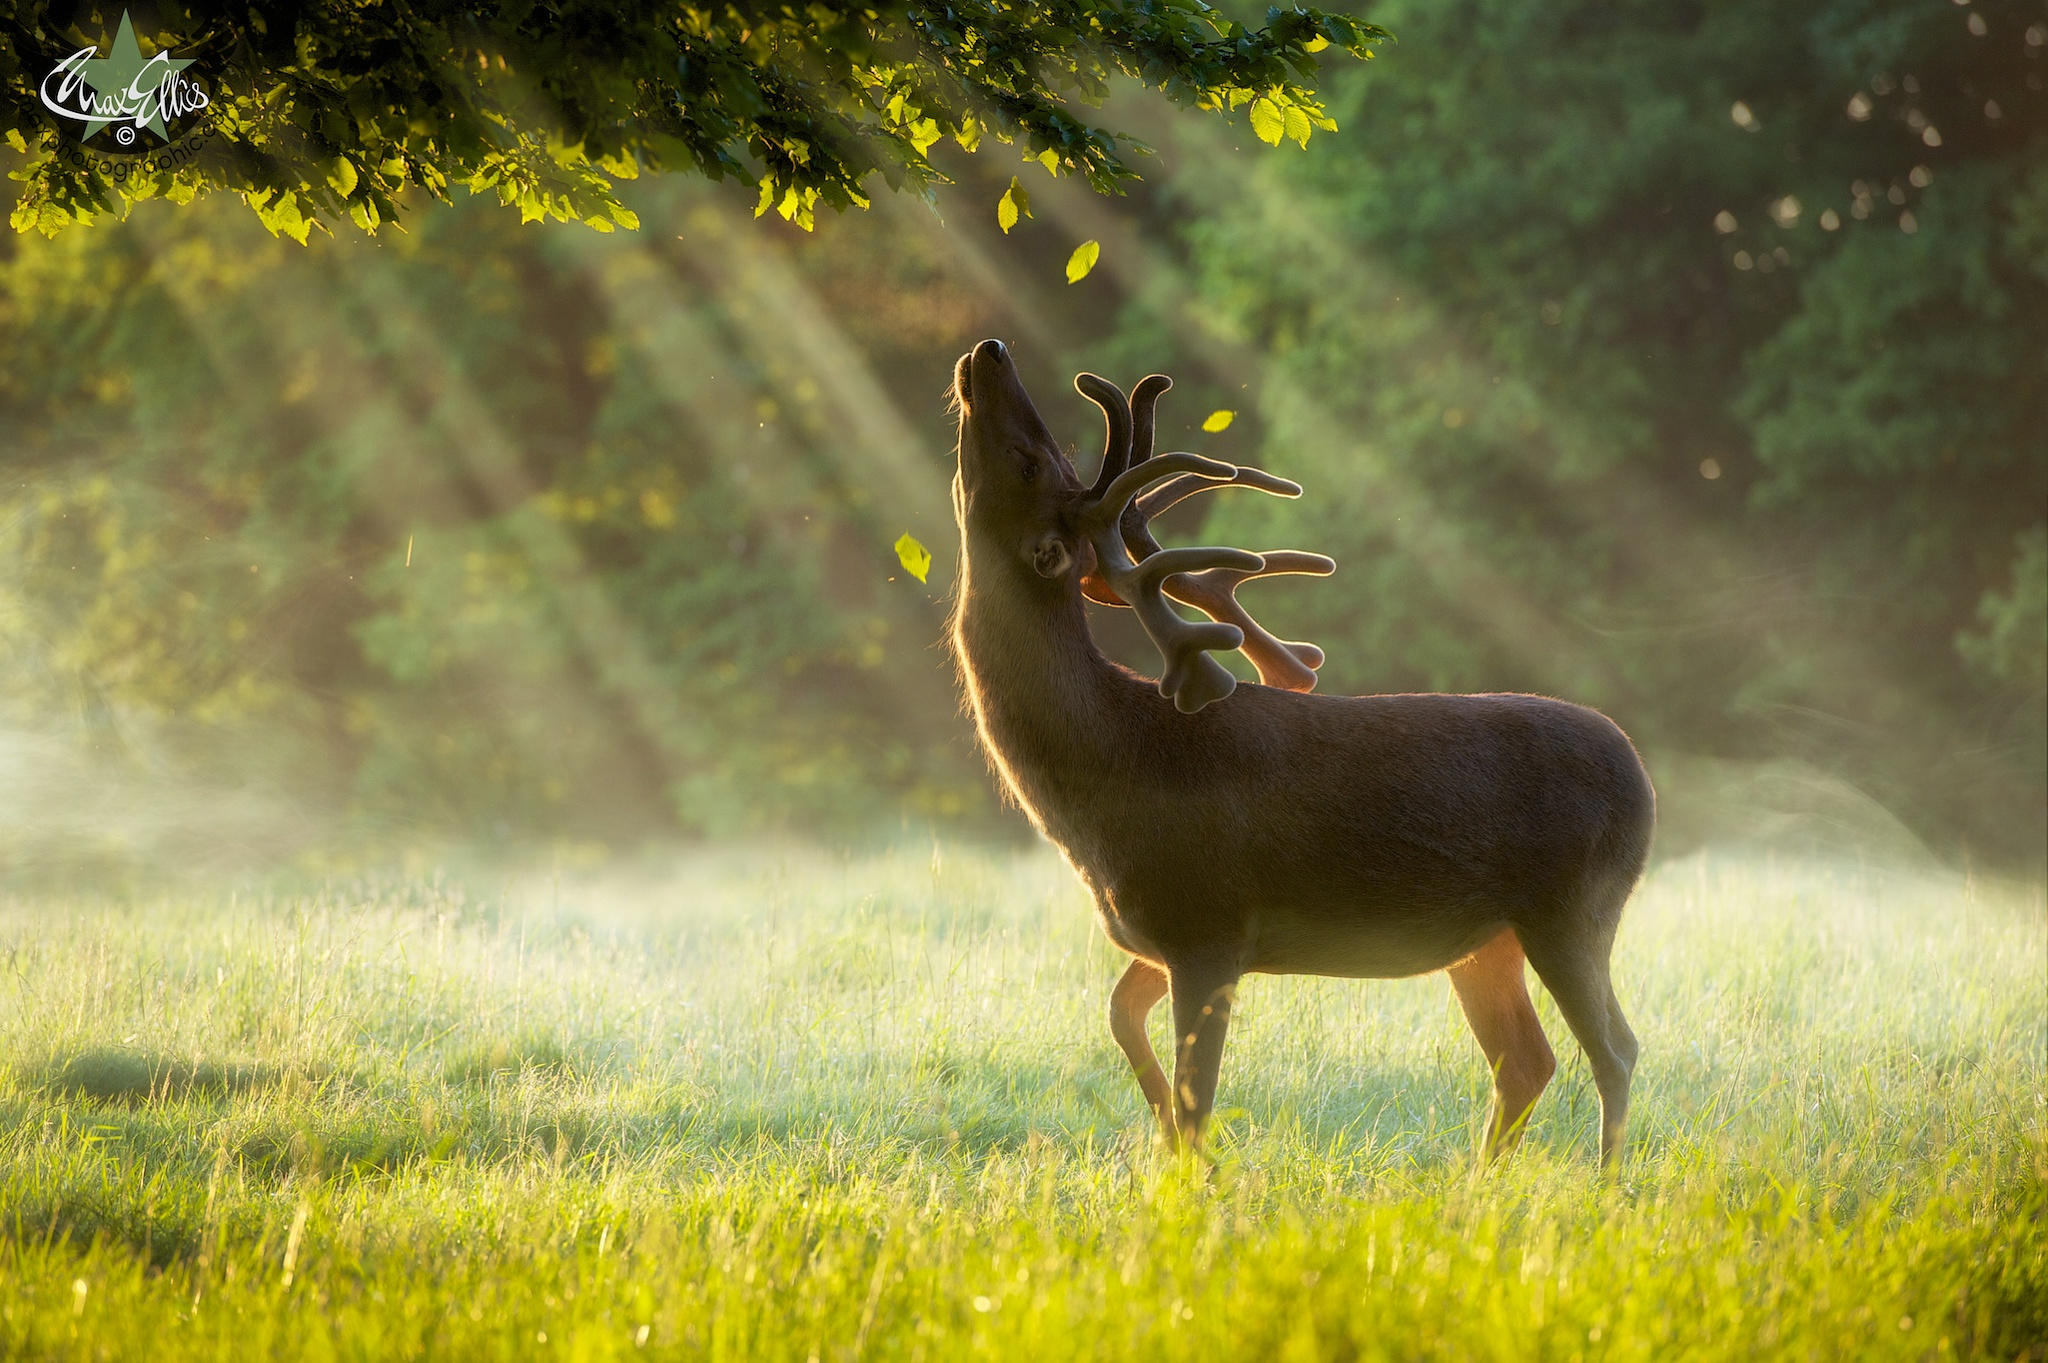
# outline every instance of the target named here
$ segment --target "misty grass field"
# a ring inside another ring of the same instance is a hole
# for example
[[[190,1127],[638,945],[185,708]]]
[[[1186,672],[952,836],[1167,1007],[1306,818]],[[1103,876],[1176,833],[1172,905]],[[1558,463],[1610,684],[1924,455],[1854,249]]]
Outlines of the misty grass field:
[[[1328,1358],[2043,1357],[2048,1333],[2048,1218],[2043,1139],[2048,957],[2041,892],[1928,873],[1710,854],[1662,863],[1632,903],[1617,950],[1616,984],[1642,1041],[1628,1165],[1616,1181],[1596,1176],[1590,1078],[1546,996],[1537,999],[1562,1065],[1513,1163],[1474,1177],[1487,1075],[1443,981],[1247,980],[1225,1063],[1213,1168],[1160,1154],[1104,1016],[1118,962],[1065,869],[1050,855],[929,850],[857,859],[771,851],[677,864],[659,874],[507,884],[431,876],[284,894],[0,898],[0,1356],[105,1358]]]

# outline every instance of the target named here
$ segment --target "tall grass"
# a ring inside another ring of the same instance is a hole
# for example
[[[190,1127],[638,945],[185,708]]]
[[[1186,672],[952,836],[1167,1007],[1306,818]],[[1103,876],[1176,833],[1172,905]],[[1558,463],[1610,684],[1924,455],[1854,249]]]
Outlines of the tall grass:
[[[1538,1004],[1564,1064],[1511,1165],[1474,1176],[1487,1075],[1442,981],[1249,980],[1227,1056],[1215,1166],[1183,1166],[1154,1151],[1138,1094],[1104,1024],[1107,990],[1121,964],[1050,855],[902,854],[855,860],[765,851],[621,881],[486,888],[425,878],[291,895],[0,899],[0,1356],[191,1357],[1221,1358],[1667,1358],[1735,1355],[2048,1357],[2048,1200],[2043,1140],[2048,941],[2041,891],[1925,874],[1748,857],[1666,863],[1637,895],[1617,946],[1617,986],[1642,1040],[1629,1161],[1618,1180],[1594,1173],[1595,1106],[1586,1069],[1546,996]]]

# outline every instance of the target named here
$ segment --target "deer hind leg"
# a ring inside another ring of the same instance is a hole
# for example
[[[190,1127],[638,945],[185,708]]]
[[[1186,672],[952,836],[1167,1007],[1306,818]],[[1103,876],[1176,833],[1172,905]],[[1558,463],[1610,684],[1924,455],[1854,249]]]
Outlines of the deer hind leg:
[[[1175,1130],[1170,1089],[1146,1030],[1146,1021],[1151,1011],[1168,992],[1168,977],[1162,969],[1143,959],[1134,959],[1111,993],[1110,1024],[1113,1037],[1130,1062],[1144,1096],[1166,1138],[1172,1140]]]
[[[1203,964],[1183,964],[1168,967],[1175,1026],[1176,1062],[1172,1089],[1175,1145],[1184,1150],[1199,1147],[1212,1107],[1239,974],[1236,969]]]
[[[1451,966],[1447,972],[1459,1002],[1492,1071],[1493,1095],[1481,1160],[1490,1161],[1512,1149],[1521,1137],[1529,1113],[1555,1072],[1555,1058],[1532,1005],[1524,979],[1522,945],[1511,928],[1502,931],[1471,956]]]
[[[1531,965],[1550,993],[1589,1060],[1601,1105],[1600,1156],[1603,1166],[1617,1166],[1622,1152],[1632,1075],[1638,1047],[1613,991],[1609,971],[1612,928],[1590,939],[1556,941],[1540,937],[1525,943]]]
[[[1616,1047],[1631,1072],[1639,1053],[1639,1044],[1623,1013],[1617,998],[1614,994],[1610,979],[1608,1001],[1610,1030]]]

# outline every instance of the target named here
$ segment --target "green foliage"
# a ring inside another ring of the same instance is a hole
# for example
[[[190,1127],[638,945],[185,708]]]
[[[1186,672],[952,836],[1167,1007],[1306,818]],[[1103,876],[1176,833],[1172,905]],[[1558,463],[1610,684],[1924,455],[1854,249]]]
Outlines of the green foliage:
[[[13,258],[0,311],[0,399],[23,439],[0,497],[0,611],[21,646],[0,662],[0,728],[69,734],[113,765],[96,779],[138,783],[164,762],[199,780],[275,782],[312,810],[351,811],[371,826],[507,838],[537,827],[610,839],[798,824],[824,831],[985,807],[984,783],[939,723],[896,718],[953,711],[944,660],[916,648],[938,628],[932,596],[887,582],[889,522],[938,538],[946,524],[942,482],[880,506],[813,373],[773,335],[756,335],[746,299],[680,285],[697,248],[585,236],[538,238],[484,206],[424,216],[401,249],[273,244],[218,204],[163,219],[147,253],[116,234],[72,233]],[[699,248],[727,229],[699,208],[690,238]]]
[[[1020,145],[1051,174],[1075,174],[1103,192],[1132,177],[1137,144],[1086,117],[1121,76],[1195,110],[1266,109],[1305,145],[1310,125],[1332,128],[1313,92],[1324,47],[1365,57],[1386,34],[1345,15],[1298,7],[1270,9],[1263,27],[1249,29],[1198,0],[1110,8],[1068,0],[992,0],[968,6],[826,4],[707,7],[642,5],[368,6],[252,4],[230,11],[162,5],[148,47],[188,56],[212,103],[199,116],[210,136],[199,154],[160,169],[131,157],[66,157],[78,128],[42,111],[37,88],[59,58],[111,35],[120,6],[15,7],[0,54],[7,141],[24,155],[12,224],[49,235],[158,195],[180,203],[219,190],[241,194],[271,231],[297,240],[346,218],[368,233],[396,218],[408,190],[445,201],[456,188],[494,196],[526,221],[579,221],[602,233],[637,224],[616,188],[646,171],[683,171],[758,185],[758,208],[809,227],[817,207],[865,206],[873,181],[928,196],[948,179],[931,157],[942,140],[972,152],[987,138]]]
[[[2018,537],[2008,588],[1989,592],[1979,604],[1977,627],[1958,636],[1957,645],[1968,662],[1987,678],[2010,686],[2022,694],[2048,699],[2048,530],[2038,526]]]
[[[993,858],[950,846],[855,860],[765,854],[480,894],[443,875],[293,894],[186,893],[133,904],[14,896],[0,906],[0,1238],[0,1355],[109,1358],[562,1357],[1322,1358],[2025,1358],[2048,1331],[2048,1217],[2038,1096],[2048,944],[2038,890],[1808,863],[1708,860],[1672,865],[1648,881],[1621,927],[1616,980],[1641,1038],[1629,1164],[1611,1187],[1594,1174],[1592,1086],[1547,998],[1538,1007],[1563,1063],[1513,1163],[1475,1179],[1470,1161],[1489,1078],[1443,983],[1252,978],[1232,1032],[1217,1170],[1181,1169],[1154,1150],[1135,1084],[1101,1017],[1118,966],[1069,871],[1049,854]]]

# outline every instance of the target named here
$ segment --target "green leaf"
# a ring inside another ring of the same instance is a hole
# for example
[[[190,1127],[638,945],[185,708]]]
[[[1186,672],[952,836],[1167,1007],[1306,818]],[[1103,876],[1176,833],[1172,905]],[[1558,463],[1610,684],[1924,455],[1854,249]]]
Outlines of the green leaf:
[[[1270,145],[1278,146],[1285,132],[1285,117],[1280,107],[1270,97],[1261,96],[1252,103],[1249,116],[1252,129],[1259,138]]]
[[[1216,409],[1204,420],[1201,428],[1204,432],[1217,433],[1227,429],[1232,423],[1236,414],[1234,410],[1226,409]]]
[[[232,159],[183,162],[149,183],[153,193],[259,192],[250,177],[296,193],[298,216],[324,231],[346,216],[378,222],[395,214],[403,185],[445,202],[451,184],[491,194],[523,221],[631,225],[609,203],[614,186],[652,171],[757,180],[757,217],[771,209],[807,229],[819,210],[864,206],[870,179],[924,197],[952,179],[926,159],[946,137],[972,153],[996,140],[1026,142],[1025,160],[1112,194],[1136,177],[1144,143],[1100,124],[1072,99],[1094,107],[1126,77],[1189,109],[1212,112],[1259,100],[1257,131],[1270,143],[1323,125],[1313,93],[1322,68],[1306,47],[1361,47],[1386,35],[1348,17],[1288,6],[1268,11],[1261,27],[1222,18],[1206,0],[1169,0],[1126,6],[996,5],[1006,38],[992,47],[973,5],[902,47],[902,12],[885,7],[688,7],[691,40],[672,59],[675,78],[646,68],[647,53],[671,51],[677,37],[669,7],[635,10],[619,19],[619,41],[601,52],[586,45],[581,7],[513,5],[398,7],[336,3],[299,6],[290,32],[235,50],[214,101],[223,127],[243,129],[260,173]],[[19,118],[1,129],[30,195],[83,196],[60,215],[67,224],[91,219],[123,196],[107,174],[57,160],[55,136]],[[450,101],[442,75],[407,57],[367,78],[356,53],[456,50],[479,63]],[[1000,211],[1007,232],[1032,215],[1020,188]],[[525,101],[524,89],[575,90],[574,100]],[[1003,109],[1000,133],[976,111],[992,99]],[[272,215],[272,230],[298,240],[300,221]],[[516,80],[496,54],[514,48],[523,55]],[[192,20],[183,20],[169,49],[198,36]],[[793,101],[785,71],[808,73]],[[683,100],[691,135],[680,136],[676,100]],[[376,213],[350,212],[366,196]]]
[[[1298,105],[1291,105],[1284,112],[1284,132],[1286,137],[1295,141],[1304,149],[1311,134],[1312,126],[1308,113]]]
[[[1080,244],[1071,254],[1066,266],[1066,280],[1071,285],[1086,277],[1092,270],[1098,261],[1100,253],[1099,242],[1091,239]]]
[[[893,546],[901,566],[921,583],[926,582],[928,573],[933,561],[930,552],[913,536],[906,532],[894,542]]]
[[[1020,215],[1025,218],[1032,217],[1028,196],[1017,177],[1013,176],[1005,192],[999,201],[997,212],[999,225],[1006,236],[1019,220]]]

